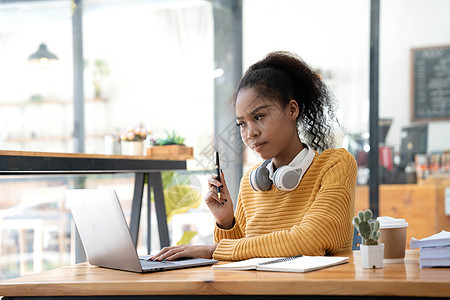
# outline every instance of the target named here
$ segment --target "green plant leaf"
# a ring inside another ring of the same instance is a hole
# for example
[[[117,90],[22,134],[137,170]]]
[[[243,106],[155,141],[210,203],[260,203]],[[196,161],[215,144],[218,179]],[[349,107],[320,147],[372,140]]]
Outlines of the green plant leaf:
[[[96,59],[94,63],[96,68],[96,72],[100,75],[105,77],[109,75],[110,73],[108,65],[106,61],[101,59]]]
[[[166,189],[171,184],[173,179],[175,175],[175,172],[173,171],[168,171],[166,172],[162,172],[161,174],[163,186],[163,189]]]
[[[358,214],[360,220],[363,221],[364,219],[364,213],[361,211],[359,211]]]
[[[159,145],[184,145],[185,138],[183,138],[180,136],[178,136],[175,130],[172,130],[172,132],[170,132],[166,130],[165,133],[166,133],[166,137],[164,138],[156,138],[151,141],[152,145],[156,146]]]
[[[193,237],[197,235],[197,232],[193,231],[185,231],[183,234],[182,238],[177,242],[177,245],[188,245],[190,241],[191,241]]]
[[[169,187],[164,190],[165,205],[166,209],[167,221],[169,222],[175,214],[183,213],[186,212],[192,208],[196,208],[200,205],[201,201],[201,194],[197,191],[189,186],[190,185],[182,184],[180,185],[176,185]]]
[[[376,220],[374,223],[374,231],[378,231],[380,227],[380,223],[379,220]]]

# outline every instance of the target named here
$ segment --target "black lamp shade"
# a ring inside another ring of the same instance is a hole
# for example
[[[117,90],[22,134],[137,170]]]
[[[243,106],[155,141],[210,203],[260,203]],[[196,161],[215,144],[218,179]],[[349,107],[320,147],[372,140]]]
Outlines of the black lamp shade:
[[[50,52],[48,50],[46,45],[42,43],[43,44],[40,44],[39,48],[35,53],[31,54],[28,58],[28,60],[39,60],[43,58],[52,59],[58,60],[57,59],[59,58],[57,56]]]

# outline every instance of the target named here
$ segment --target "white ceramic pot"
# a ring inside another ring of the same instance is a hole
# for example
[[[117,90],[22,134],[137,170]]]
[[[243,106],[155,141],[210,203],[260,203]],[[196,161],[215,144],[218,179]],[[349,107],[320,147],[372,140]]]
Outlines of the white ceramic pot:
[[[142,156],[143,154],[144,145],[143,141],[121,141],[121,154],[124,155]]]
[[[379,245],[360,245],[360,249],[362,261],[362,264],[363,268],[382,268],[383,266],[384,252],[384,244],[382,243],[377,244]]]

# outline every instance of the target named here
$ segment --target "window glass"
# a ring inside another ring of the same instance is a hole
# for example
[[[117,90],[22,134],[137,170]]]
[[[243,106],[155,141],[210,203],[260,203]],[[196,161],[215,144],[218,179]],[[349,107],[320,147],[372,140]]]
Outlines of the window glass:
[[[244,0],[243,5],[243,61],[245,69],[271,51],[286,50],[297,54],[323,77],[324,81],[335,95],[337,107],[337,115],[340,126],[336,132],[336,147],[344,147],[349,149],[356,157],[364,146],[364,142],[359,141],[367,139],[366,151],[368,146],[369,70],[369,40],[370,12],[369,1],[348,0],[342,1],[298,1]],[[246,169],[259,161],[257,157],[247,150]],[[361,156],[359,164],[364,167],[367,159]]]
[[[450,22],[448,15],[450,8],[450,2],[441,0],[423,1],[411,1],[381,1],[380,30],[380,114],[380,165],[382,183],[389,184],[415,183],[426,178],[433,173],[446,173],[446,153],[450,148],[450,139],[444,138],[450,130],[450,116],[449,112],[450,98],[448,91],[450,68]],[[447,115],[435,115],[440,111],[447,111]],[[414,117],[414,107],[421,114]],[[416,171],[416,153],[418,160],[418,175]]]
[[[73,74],[72,33],[70,1],[52,1],[50,2],[19,2],[0,4],[0,11],[0,80],[2,86],[0,93],[0,148],[13,150],[62,151],[66,152],[72,150],[70,135],[73,127],[73,119],[71,111],[71,104],[73,92]],[[45,45],[48,51],[56,56],[58,60],[42,61],[31,60],[27,59],[38,50],[41,44]],[[44,119],[44,115],[53,117]]]
[[[185,194],[168,197],[176,203],[177,210],[170,215],[169,232],[173,244],[178,242],[188,230],[193,236],[190,242],[211,244],[213,219],[202,201],[205,191],[211,165],[198,157],[209,151],[213,140],[213,82],[215,75],[213,67],[213,24],[211,2],[200,1],[83,1],[83,20],[85,147],[87,153],[107,153],[112,139],[115,145],[109,154],[119,154],[118,138],[124,130],[139,125],[147,129],[152,140],[165,139],[168,134],[182,137],[186,146],[195,148],[194,159],[188,161],[189,173],[177,173],[171,177],[168,187],[188,185],[188,193],[196,196],[196,204],[191,206]],[[0,90],[0,149],[57,152],[73,152],[73,99],[72,6],[70,1],[26,1],[18,3],[1,3],[0,8],[0,79],[4,84]],[[0,249],[2,256],[0,271],[1,279],[32,273],[75,262],[74,226],[64,200],[64,190],[75,186],[73,177],[0,177],[2,196],[0,208]],[[125,215],[129,220],[134,180],[133,174],[90,176],[83,179],[85,188],[115,188],[122,203]],[[42,42],[58,59],[44,67],[26,60],[36,50]],[[146,241],[146,192],[145,188],[138,248],[139,255],[147,254]],[[152,217],[152,251],[160,249],[156,218]]]
[[[450,2],[443,0],[381,1],[380,10],[380,83],[379,90],[380,142],[379,146],[380,180],[379,215],[403,218],[408,221],[407,242],[413,237],[420,239],[430,236],[444,229],[448,230],[450,226],[449,218],[445,213],[445,187],[450,185],[450,141],[449,137],[450,127],[450,20],[448,16],[450,9]]]
[[[85,126],[87,134],[86,146],[87,152],[103,152],[103,135],[113,134],[117,136],[129,126],[141,125],[151,132],[154,139],[165,138],[166,134],[174,131],[184,138],[187,145],[196,148],[196,155],[211,142],[213,134],[213,31],[212,8],[210,3],[201,1],[180,1],[155,4],[151,1],[130,1],[124,2],[86,1],[83,10],[83,32],[85,67],[85,95],[87,99],[100,98],[103,103],[87,109]],[[189,167],[196,169],[201,168],[192,160]],[[103,66],[108,72],[100,72]]]

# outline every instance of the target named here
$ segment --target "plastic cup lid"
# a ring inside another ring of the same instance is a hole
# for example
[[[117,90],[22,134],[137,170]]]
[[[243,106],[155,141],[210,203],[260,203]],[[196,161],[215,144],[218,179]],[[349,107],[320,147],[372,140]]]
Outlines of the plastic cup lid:
[[[408,227],[408,224],[405,219],[399,219],[386,216],[382,217],[378,217],[377,219],[380,223],[380,228],[395,228]]]

